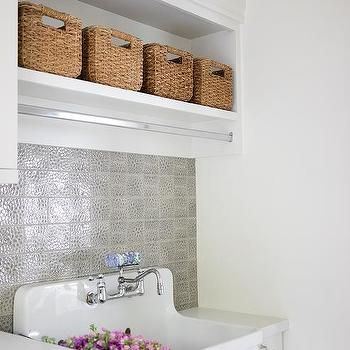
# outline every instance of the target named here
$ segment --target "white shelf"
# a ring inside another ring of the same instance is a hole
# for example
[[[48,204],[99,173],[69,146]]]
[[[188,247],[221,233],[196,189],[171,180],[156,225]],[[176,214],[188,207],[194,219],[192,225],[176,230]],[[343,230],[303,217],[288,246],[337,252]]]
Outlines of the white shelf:
[[[88,107],[98,110],[103,110],[108,117],[123,118],[130,120],[139,120],[151,122],[158,122],[162,121],[166,124],[173,125],[191,124],[216,121],[217,122],[231,122],[237,120],[237,113],[170,99],[160,97],[147,94],[103,85],[89,82],[31,70],[22,68],[19,68],[18,76],[19,84],[19,96],[42,99],[68,104],[81,105],[85,109],[80,111],[86,113]]]
[[[18,68],[18,103],[22,105],[33,106],[36,113],[30,114],[27,109],[21,109],[23,114],[19,120],[19,142],[36,143],[136,153],[191,157],[203,157],[236,154],[242,152],[242,122],[241,118],[239,17],[240,9],[230,5],[231,11],[222,11],[221,7],[204,0],[31,0],[82,18],[84,26],[97,24],[113,27],[140,37],[144,42],[157,42],[177,47],[192,52],[195,57],[207,57],[231,65],[234,71],[234,102],[233,111],[227,111],[164,98],[40,72]],[[104,126],[116,124],[116,120],[126,120],[138,125],[137,130]],[[172,128],[168,134],[164,131],[150,132],[151,128],[159,130],[154,124]],[[37,115],[46,109],[55,114],[52,119],[45,111],[40,119]],[[94,124],[76,122],[90,119],[86,115],[94,117]],[[233,142],[226,142],[221,140],[230,140],[229,135],[233,131]],[[65,114],[64,120],[57,120],[57,112],[61,117]],[[185,135],[181,129],[192,129]],[[192,130],[200,132],[193,136]],[[205,137],[205,132],[209,133],[209,139]],[[178,127],[177,133],[171,134]]]

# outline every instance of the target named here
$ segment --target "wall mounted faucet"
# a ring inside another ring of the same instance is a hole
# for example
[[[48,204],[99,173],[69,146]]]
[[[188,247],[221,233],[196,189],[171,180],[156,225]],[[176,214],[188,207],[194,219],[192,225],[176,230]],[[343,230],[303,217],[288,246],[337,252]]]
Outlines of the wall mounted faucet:
[[[116,293],[111,294],[107,293],[106,283],[102,274],[98,275],[97,278],[93,277],[89,277],[89,281],[97,280],[97,292],[91,291],[87,294],[86,301],[88,305],[102,304],[109,300],[118,299],[124,297],[142,296],[145,292],[144,287],[144,278],[150,274],[154,274],[156,278],[158,296],[164,294],[164,287],[159,270],[152,268],[145,270],[138,270],[138,275],[134,278],[125,278],[123,275],[125,267],[138,266],[140,258],[138,253],[128,252],[130,253],[111,255],[107,256],[106,261],[107,266],[112,267],[119,268],[118,284]],[[137,257],[135,260],[130,257]]]

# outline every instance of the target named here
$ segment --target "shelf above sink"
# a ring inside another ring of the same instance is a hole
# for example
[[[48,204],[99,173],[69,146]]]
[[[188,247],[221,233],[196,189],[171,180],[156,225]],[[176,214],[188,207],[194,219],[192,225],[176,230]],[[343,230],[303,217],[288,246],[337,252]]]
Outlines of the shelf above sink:
[[[127,0],[32,0],[66,13],[70,13],[81,18],[84,26],[96,24],[111,26],[140,37],[144,42],[158,42],[188,50],[196,57],[207,57],[231,65],[234,71],[234,102],[233,111],[227,111],[103,85],[22,68],[18,68],[18,103],[20,110],[18,137],[19,142],[47,144],[61,146],[169,156],[192,157],[205,157],[242,153],[240,78],[240,42],[239,19],[234,16],[235,5],[230,6],[230,10],[225,11],[218,6],[211,7],[207,0],[151,0],[147,1]]]
[[[51,74],[29,70],[30,69],[19,68],[18,76],[19,82],[19,95],[21,96],[51,100],[62,103],[82,105],[85,109],[89,106],[94,109],[108,110],[110,118],[114,116],[132,120],[136,117],[140,120],[151,122],[158,122],[162,120],[165,123],[171,125],[190,124],[214,121],[219,122],[232,122],[238,119],[237,113],[170,99],[160,97],[147,94],[103,85],[75,79],[68,78]]]

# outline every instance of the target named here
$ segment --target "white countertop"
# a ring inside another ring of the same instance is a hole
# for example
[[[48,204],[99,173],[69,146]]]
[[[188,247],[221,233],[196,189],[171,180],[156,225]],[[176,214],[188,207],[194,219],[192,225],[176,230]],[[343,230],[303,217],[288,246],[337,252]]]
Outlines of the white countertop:
[[[63,348],[59,346],[48,344],[42,342],[36,341],[20,336],[2,332],[0,332],[0,349],[17,350],[62,350]]]
[[[181,314],[187,317],[202,319],[225,323],[256,328],[258,330],[262,331],[264,339],[286,331],[289,327],[289,323],[288,320],[273,317],[253,315],[241,313],[211,309],[203,308],[194,308],[182,311],[181,310]]]

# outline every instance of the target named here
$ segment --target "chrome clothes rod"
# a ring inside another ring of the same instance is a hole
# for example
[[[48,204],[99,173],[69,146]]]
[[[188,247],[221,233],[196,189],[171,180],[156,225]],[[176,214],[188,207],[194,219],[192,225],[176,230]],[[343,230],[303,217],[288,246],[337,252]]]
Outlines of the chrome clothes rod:
[[[233,133],[221,133],[195,129],[170,126],[166,125],[127,120],[125,119],[115,118],[72,112],[53,109],[22,104],[18,104],[18,111],[19,114],[39,117],[66,120],[94,124],[116,127],[130,129],[153,132],[192,137],[210,139],[227,142],[233,142]]]

